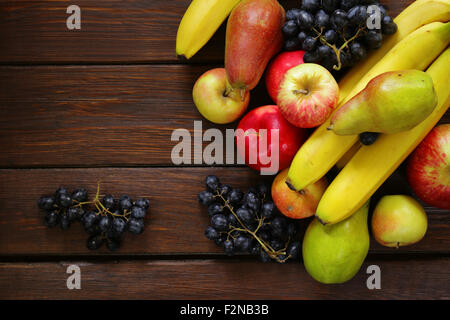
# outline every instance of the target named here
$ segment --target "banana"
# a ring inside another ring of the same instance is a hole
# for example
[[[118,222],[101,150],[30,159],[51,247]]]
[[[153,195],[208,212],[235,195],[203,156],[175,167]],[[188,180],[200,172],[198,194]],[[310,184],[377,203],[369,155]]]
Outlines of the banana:
[[[400,165],[432,129],[449,108],[450,102],[450,71],[450,47],[428,68],[427,73],[432,77],[438,100],[438,104],[433,113],[413,129],[395,134],[383,135],[371,146],[363,146],[329,186],[319,203],[316,213],[317,218],[324,224],[333,224],[343,220],[350,216],[359,209]]]
[[[199,51],[209,40],[228,16],[232,10],[241,0],[193,0],[184,15],[178,28],[176,44],[176,51],[177,55],[189,59]]]
[[[338,108],[362,90],[363,90],[369,81],[380,74],[391,71],[412,69],[425,70],[431,63],[446,47],[450,41],[450,22],[447,23],[435,22],[424,26],[413,32],[402,40],[393,48],[361,79],[348,96],[338,107]],[[358,136],[339,136],[327,129],[330,125],[330,119],[329,119],[316,130],[302,146],[297,153],[291,165],[286,182],[292,189],[301,190],[322,178],[348,151],[358,140]]]
[[[360,79],[398,43],[416,29],[431,22],[448,22],[450,19],[450,0],[417,0],[400,13],[394,20],[398,27],[397,33],[383,40],[383,46],[379,49],[373,52],[362,62],[353,67],[339,82],[340,92],[340,96],[339,103],[342,103],[348,96]]]

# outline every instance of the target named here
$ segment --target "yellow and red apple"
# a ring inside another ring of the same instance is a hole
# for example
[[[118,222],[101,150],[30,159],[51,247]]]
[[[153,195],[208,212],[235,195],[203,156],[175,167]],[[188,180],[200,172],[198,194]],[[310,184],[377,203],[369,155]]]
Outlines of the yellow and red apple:
[[[443,124],[434,128],[421,143],[410,158],[407,168],[407,174],[409,183],[417,196],[426,203],[439,208],[450,210],[450,124]]]
[[[289,51],[283,52],[276,56],[270,63],[267,69],[265,77],[265,81],[267,90],[270,96],[275,103],[277,103],[277,98],[279,91],[280,86],[283,79],[288,70],[300,64],[304,63],[303,58],[305,51],[299,50],[297,51]]]
[[[193,89],[193,100],[199,112],[208,120],[217,124],[225,124],[230,123],[236,120],[244,113],[248,106],[250,97],[249,91],[246,91],[244,97],[241,97],[241,93],[240,90],[231,90],[227,83],[226,72],[224,68],[217,68],[205,72],[196,82]]]
[[[330,116],[337,104],[339,96],[339,88],[337,82],[328,70],[318,64],[304,63],[290,69],[285,75],[280,87],[277,99],[280,109],[284,117],[295,126],[302,128],[312,128],[323,124]]]
[[[317,207],[322,196],[326,189],[328,184],[325,178],[323,178],[317,182],[309,186],[300,192],[291,190],[285,183],[289,169],[285,169],[277,175],[272,184],[272,189],[271,189],[273,201],[280,212],[286,216],[293,219],[301,219],[310,217],[315,215]]]

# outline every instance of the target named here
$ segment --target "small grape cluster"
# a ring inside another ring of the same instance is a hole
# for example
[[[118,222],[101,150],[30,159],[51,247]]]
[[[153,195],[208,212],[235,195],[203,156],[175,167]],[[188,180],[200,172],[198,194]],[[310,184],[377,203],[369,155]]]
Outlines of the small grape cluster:
[[[384,35],[393,35],[397,30],[397,26],[393,20],[388,14],[385,7],[375,0],[303,0],[301,8],[288,10],[286,14],[286,22],[282,29],[285,39],[285,50],[290,51],[302,49],[306,51],[303,62],[320,64],[332,72],[341,70],[343,68],[352,66],[357,62],[365,59],[369,50],[381,48]],[[371,15],[370,5],[379,7],[381,29],[371,29],[367,28],[367,22]]]
[[[112,195],[104,195],[100,201],[100,186],[98,186],[96,196],[92,201],[88,201],[88,194],[86,190],[81,188],[69,193],[66,188],[62,187],[58,188],[54,194],[49,196],[42,196],[38,201],[38,207],[46,212],[44,220],[46,226],[51,228],[59,225],[61,229],[66,230],[70,227],[73,222],[80,221],[89,236],[86,245],[88,249],[93,250],[100,248],[105,243],[109,251],[115,251],[120,247],[122,236],[126,230],[134,234],[141,234],[144,230],[144,219],[149,209],[150,203],[148,199],[144,198],[139,199],[134,202],[128,195],[122,195],[119,199],[115,199]]]
[[[273,260],[283,263],[290,259],[298,259],[300,246],[297,224],[279,213],[271,198],[269,187],[263,184],[250,188],[244,193],[239,189],[220,183],[217,176],[211,175],[206,177],[206,189],[198,194],[198,201],[203,205],[208,207],[208,213],[211,218],[211,225],[207,227],[205,234],[207,238],[214,241],[218,246],[223,247],[226,254],[231,255],[240,252],[247,252],[259,256],[261,261],[266,262]]]

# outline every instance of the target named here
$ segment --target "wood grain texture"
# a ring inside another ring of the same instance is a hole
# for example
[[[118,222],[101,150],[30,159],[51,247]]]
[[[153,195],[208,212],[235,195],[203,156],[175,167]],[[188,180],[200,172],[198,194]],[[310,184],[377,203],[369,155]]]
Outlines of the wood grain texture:
[[[120,0],[103,0],[99,3],[88,0],[79,0],[75,3],[82,9],[82,21],[81,30],[69,31],[66,26],[66,8],[71,4],[64,0],[46,0],[44,1],[1,1],[0,9],[0,62],[9,63],[18,63],[31,62],[36,63],[127,62],[178,62],[175,53],[175,42],[178,25],[190,2],[189,0],[153,0],[149,1],[131,0],[124,2]],[[223,61],[225,25],[223,25],[207,46],[196,55],[193,61]],[[396,16],[411,0],[380,1],[389,5],[390,14]],[[298,6],[299,0],[279,1],[286,9]]]
[[[27,167],[100,166],[171,165],[171,150],[179,141],[171,141],[172,131],[178,129],[188,129],[193,135],[194,121],[202,121],[203,129],[218,128],[223,131],[227,128],[235,128],[237,123],[221,126],[212,124],[201,116],[192,102],[192,86],[196,79],[210,67],[203,66],[178,65],[152,65],[148,66],[62,66],[0,67],[0,144],[2,148],[0,155],[0,167]],[[268,104],[273,104],[266,91],[263,80],[251,94],[251,103],[249,109]],[[450,112],[446,113],[441,122],[450,122]]]
[[[86,249],[85,244],[87,237],[80,224],[76,223],[67,232],[58,228],[50,229],[43,226],[43,213],[38,210],[36,202],[42,194],[52,194],[61,184],[72,190],[78,187],[86,187],[93,196],[96,189],[97,181],[101,181],[102,194],[110,193],[118,197],[125,192],[134,198],[147,197],[151,200],[151,208],[149,216],[146,220],[146,230],[142,235],[136,236],[127,233],[122,248],[114,254],[122,255],[173,254],[223,254],[222,250],[204,237],[204,231],[210,222],[206,210],[197,203],[197,194],[204,189],[204,178],[209,174],[216,174],[223,182],[245,190],[250,186],[255,186],[260,179],[256,173],[247,168],[101,168],[97,169],[66,169],[0,170],[0,255],[20,256],[37,255],[92,255],[103,254],[114,256],[106,248],[93,252]],[[450,216],[447,212],[426,206],[429,219],[429,229],[425,238],[419,243],[398,250],[379,246],[372,238],[371,243],[372,253],[392,253],[394,259],[405,253],[449,253],[450,243],[449,221]],[[407,192],[407,185],[402,176],[394,175],[386,186],[381,189],[374,198],[373,205],[384,193],[399,192]],[[300,221],[300,227],[303,233],[310,220],[310,219]],[[270,178],[266,178],[266,182],[270,182]]]
[[[430,260],[408,259],[400,263],[393,261],[378,260],[366,261],[357,275],[347,283],[339,285],[323,285],[311,278],[300,263],[290,263],[283,265],[254,262],[220,261],[207,260],[191,261],[143,261],[108,263],[64,262],[58,263],[22,263],[0,264],[0,299],[182,299],[238,299],[242,300],[253,299],[384,299],[450,299],[450,258],[438,258]],[[77,264],[81,270],[81,290],[68,290],[66,286],[67,275],[66,270],[70,264]],[[381,290],[369,290],[366,285],[367,277],[366,270],[369,265],[378,265],[381,270]]]

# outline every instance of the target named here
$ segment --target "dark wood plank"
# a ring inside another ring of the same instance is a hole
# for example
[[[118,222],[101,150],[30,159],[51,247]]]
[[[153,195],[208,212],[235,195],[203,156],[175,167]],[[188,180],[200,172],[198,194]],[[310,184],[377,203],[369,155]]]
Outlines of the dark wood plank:
[[[291,263],[283,265],[271,264],[263,264],[259,262],[237,262],[229,261],[200,260],[196,261],[143,261],[108,263],[67,262],[55,263],[0,263],[0,299],[183,299],[237,299],[241,300],[256,299],[450,299],[450,259],[444,258],[426,260],[412,259],[401,261],[367,260],[357,275],[347,283],[338,285],[323,285],[311,278],[300,263]],[[77,264],[81,270],[81,290],[68,290],[66,286],[67,275],[66,270],[70,264]],[[381,270],[381,290],[368,290],[366,284],[368,276],[366,272],[368,265],[378,265]]]
[[[131,0],[125,2],[118,0],[104,0],[95,3],[89,0],[80,0],[76,3],[82,10],[82,20],[81,31],[68,31],[66,25],[66,8],[72,3],[62,0],[47,0],[43,1],[1,1],[0,10],[0,63],[21,63],[25,62],[44,63],[119,62],[178,62],[175,53],[175,41],[178,25],[190,1],[186,0],[174,0],[170,1],[158,0],[147,1]],[[224,25],[207,45],[192,61],[215,61],[220,63],[223,59],[225,26]],[[383,3],[388,4],[391,14],[396,15],[413,0],[390,1],[384,0]],[[298,6],[298,0],[279,1],[286,8]]]
[[[96,166],[103,165],[171,165],[170,153],[176,142],[171,142],[171,135],[174,129],[189,129],[193,134],[194,120],[202,120],[204,130],[214,127],[221,129],[236,127],[236,123],[224,126],[217,126],[202,118],[192,102],[192,86],[196,79],[210,67],[182,65],[159,65],[155,66],[64,66],[0,67],[0,144],[2,148],[0,155],[0,167]],[[252,93],[250,108],[273,103],[266,93],[264,80]],[[450,111],[441,121],[450,123]]]
[[[244,189],[256,185],[260,179],[256,173],[246,168],[137,168],[133,169],[121,168],[100,168],[98,169],[66,169],[0,170],[0,255],[22,256],[37,255],[93,255],[102,254],[111,255],[106,248],[90,253],[85,247],[86,235],[79,224],[75,224],[67,231],[46,228],[43,224],[43,214],[37,208],[36,201],[41,195],[53,193],[59,185],[63,185],[72,190],[77,187],[86,187],[93,196],[97,181],[101,181],[103,194],[110,193],[116,196],[126,193],[133,197],[147,196],[151,202],[151,211],[146,221],[146,231],[137,237],[127,233],[123,246],[116,254],[122,255],[173,254],[199,254],[208,253],[223,254],[222,250],[204,237],[204,231],[210,222],[206,210],[197,203],[196,195],[204,188],[203,183],[205,176],[209,174],[217,174],[225,183]],[[429,218],[429,229],[425,238],[417,244],[397,250],[378,246],[372,238],[372,253],[389,253],[401,255],[405,253],[449,253],[450,243],[450,214],[442,210],[426,207]],[[402,177],[394,176],[388,187],[382,188],[380,192],[408,192]],[[303,233],[310,220],[299,222]],[[269,183],[271,178],[266,178]]]

